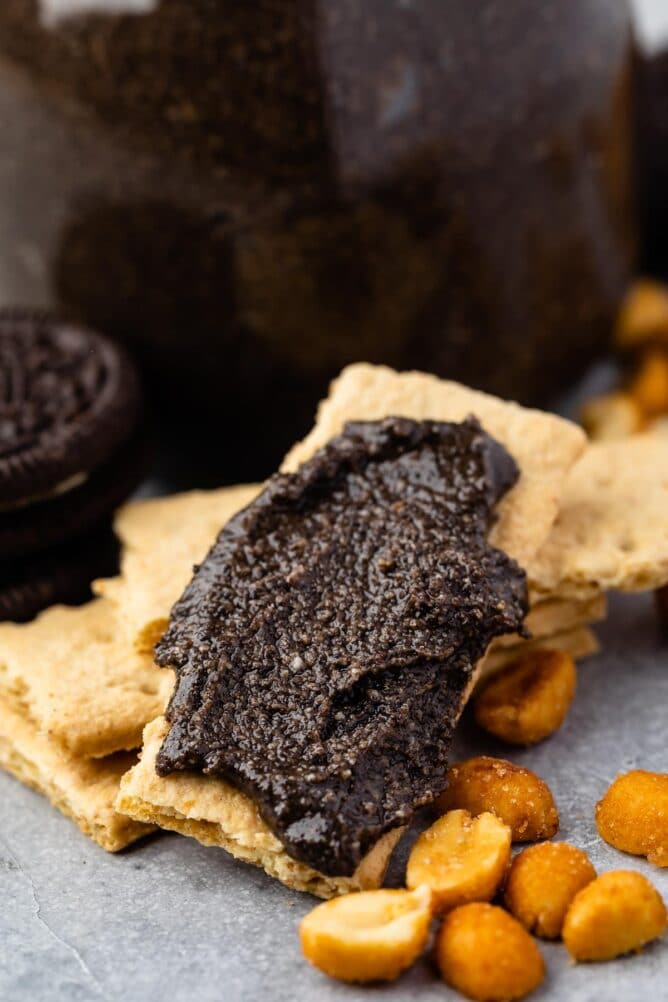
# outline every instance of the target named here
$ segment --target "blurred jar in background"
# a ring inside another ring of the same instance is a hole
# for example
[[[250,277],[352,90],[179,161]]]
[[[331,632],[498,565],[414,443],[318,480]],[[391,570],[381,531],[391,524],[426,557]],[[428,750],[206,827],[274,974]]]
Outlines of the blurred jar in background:
[[[204,427],[229,475],[254,476],[267,471],[295,435],[303,433],[328,378],[354,358],[427,369],[527,401],[540,400],[584,366],[605,342],[633,260],[632,189],[632,44],[626,0],[495,0],[260,0],[3,0],[0,9],[0,299],[5,303],[56,303],[67,312],[132,344],[170,418],[187,430]]]
[[[639,121],[639,181],[642,237],[642,269],[664,279],[668,278],[668,5],[662,0],[634,0],[640,20],[641,52],[637,85]]]

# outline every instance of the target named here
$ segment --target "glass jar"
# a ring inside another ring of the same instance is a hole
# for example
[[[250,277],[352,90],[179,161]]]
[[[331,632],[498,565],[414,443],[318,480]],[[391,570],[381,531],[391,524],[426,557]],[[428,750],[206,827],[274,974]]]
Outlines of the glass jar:
[[[295,435],[303,432],[328,379],[347,361],[361,359],[427,369],[530,402],[542,398],[587,362],[604,343],[633,258],[631,143],[632,42],[626,0],[513,0],[362,0],[2,0],[0,7],[0,299],[5,303],[56,303],[64,312],[131,342],[159,394],[184,427],[201,427],[201,408],[238,476],[267,470]]]

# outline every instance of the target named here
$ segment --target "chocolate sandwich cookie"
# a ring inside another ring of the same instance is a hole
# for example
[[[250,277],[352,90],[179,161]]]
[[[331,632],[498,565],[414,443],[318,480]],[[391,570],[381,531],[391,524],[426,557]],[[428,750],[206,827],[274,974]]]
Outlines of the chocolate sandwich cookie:
[[[112,576],[118,569],[119,544],[111,529],[106,528],[73,543],[65,544],[28,559],[4,562],[0,576],[0,621],[28,622],[46,607],[56,604],[77,605],[92,598],[90,586],[94,578]]]
[[[82,535],[103,523],[135,487],[141,475],[143,454],[137,431],[141,404],[137,371],[125,351],[99,334],[58,321],[44,312],[0,310],[0,560],[24,557]]]
[[[136,370],[124,350],[99,334],[61,322],[46,313],[16,310],[0,310],[0,505],[4,509],[27,505],[38,499],[64,492],[106,462],[132,434],[139,416],[140,397]]]
[[[13,508],[0,513],[0,559],[15,559],[32,555],[65,541],[75,542],[79,537],[109,522],[111,515],[137,487],[145,473],[148,451],[145,436],[137,434],[103,466],[91,472],[79,485],[30,505]]]
[[[443,790],[451,737],[475,677],[476,667],[492,638],[520,630],[527,610],[526,577],[519,565],[487,541],[496,505],[516,481],[520,471],[509,453],[472,418],[460,424],[392,418],[352,424],[292,474],[274,476],[259,497],[228,523],[172,613],[169,628],[156,650],[158,664],[175,668],[178,683],[167,713],[170,728],[155,762],[159,776],[190,769],[226,778],[248,793],[291,857],[328,876],[350,875],[380,835],[406,823],[417,808],[432,802]]]

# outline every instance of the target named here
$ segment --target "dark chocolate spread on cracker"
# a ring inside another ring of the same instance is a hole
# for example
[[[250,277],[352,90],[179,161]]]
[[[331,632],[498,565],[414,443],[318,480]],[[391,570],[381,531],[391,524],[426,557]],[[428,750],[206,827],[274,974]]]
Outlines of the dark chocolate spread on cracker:
[[[471,418],[460,424],[389,418],[381,422],[353,423],[293,474],[273,476],[260,496],[227,524],[173,612],[168,630],[157,648],[158,664],[176,669],[177,686],[168,711],[170,730],[156,761],[159,775],[191,769],[227,778],[249,794],[290,855],[325,874],[349,875],[381,834],[407,822],[418,807],[430,803],[442,791],[451,736],[466,699],[475,666],[494,637],[518,630],[527,611],[525,574],[515,562],[487,542],[495,505],[518,479],[515,460]]]

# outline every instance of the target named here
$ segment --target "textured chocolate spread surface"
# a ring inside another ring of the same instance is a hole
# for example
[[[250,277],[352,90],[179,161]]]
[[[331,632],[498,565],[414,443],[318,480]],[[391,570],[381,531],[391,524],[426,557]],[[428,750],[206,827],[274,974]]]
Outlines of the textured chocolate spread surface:
[[[511,456],[472,419],[456,424],[389,418],[381,422],[353,423],[292,475],[274,475],[260,496],[227,524],[172,613],[169,627],[157,649],[158,664],[176,669],[177,686],[168,711],[171,727],[156,762],[159,775],[190,769],[226,777],[250,795],[291,856],[329,875],[349,875],[380,835],[408,821],[416,808],[429,803],[442,791],[452,731],[460,715],[475,664],[494,637],[519,629],[527,608],[525,574],[517,564],[486,541],[496,503],[516,481],[519,472]]]

